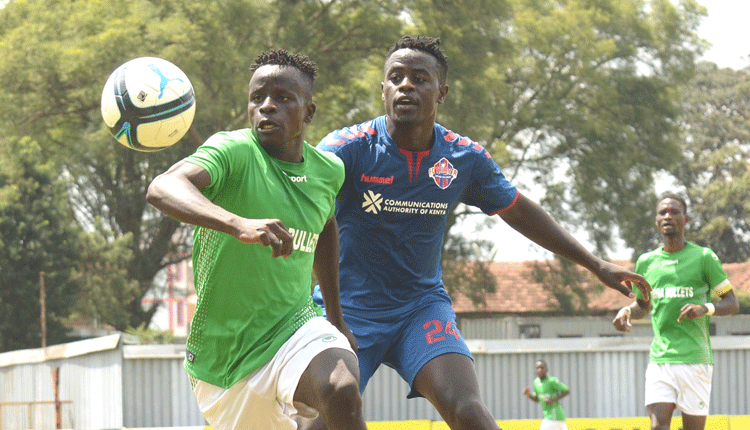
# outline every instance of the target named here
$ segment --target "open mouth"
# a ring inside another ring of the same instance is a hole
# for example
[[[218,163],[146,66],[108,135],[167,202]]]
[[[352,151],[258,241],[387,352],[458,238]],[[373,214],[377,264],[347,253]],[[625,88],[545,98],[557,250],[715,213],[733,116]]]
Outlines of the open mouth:
[[[278,128],[277,124],[269,120],[265,119],[261,120],[257,123],[256,128],[259,131],[263,131],[263,132],[272,130]]]
[[[415,106],[418,104],[416,100],[412,98],[408,97],[401,97],[397,99],[396,99],[394,103],[394,105],[399,106]]]

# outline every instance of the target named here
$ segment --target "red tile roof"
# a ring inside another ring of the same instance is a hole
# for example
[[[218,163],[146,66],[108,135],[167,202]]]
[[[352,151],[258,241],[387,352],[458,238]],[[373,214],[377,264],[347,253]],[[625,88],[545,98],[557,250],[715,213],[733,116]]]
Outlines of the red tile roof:
[[[535,282],[531,274],[535,261],[523,262],[492,262],[489,268],[496,277],[497,283],[496,292],[487,296],[484,305],[475,306],[465,295],[458,294],[453,303],[453,307],[456,313],[518,314],[543,313],[555,312],[559,309],[559,305],[550,292],[542,288],[541,284]],[[612,289],[607,288],[600,293],[589,295],[589,307],[594,314],[614,311],[630,303],[631,299]],[[723,264],[724,268],[736,291],[750,293],[750,262],[741,263]],[[625,267],[631,268],[635,265],[628,261],[613,261]],[[599,283],[589,272],[585,272],[591,282]]]

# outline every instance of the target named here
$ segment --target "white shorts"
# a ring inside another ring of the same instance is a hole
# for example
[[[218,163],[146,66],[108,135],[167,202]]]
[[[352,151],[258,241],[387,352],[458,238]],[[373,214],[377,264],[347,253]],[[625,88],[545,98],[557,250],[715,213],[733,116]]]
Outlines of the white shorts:
[[[346,337],[323,317],[315,317],[298,329],[269,362],[232,386],[227,390],[198,379],[194,389],[199,408],[211,427],[216,430],[235,429],[269,430],[296,429],[297,427],[292,417],[298,415],[309,418],[317,418],[318,412],[304,404],[294,402],[293,398],[300,378],[314,357],[325,350],[336,348],[344,349],[354,354]]]
[[[705,364],[672,364],[668,363],[660,364],[649,362],[646,370],[645,393],[645,406],[656,403],[672,403],[686,415],[708,416],[709,404],[712,381],[713,365]]]
[[[568,428],[565,421],[556,421],[545,419],[543,419],[539,430],[568,430]]]

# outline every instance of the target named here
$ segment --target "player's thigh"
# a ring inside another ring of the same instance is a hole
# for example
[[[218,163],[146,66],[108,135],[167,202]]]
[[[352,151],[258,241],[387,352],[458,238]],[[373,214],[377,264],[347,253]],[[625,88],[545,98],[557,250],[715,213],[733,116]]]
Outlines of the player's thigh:
[[[357,359],[351,349],[332,348],[321,351],[313,358],[300,378],[294,396],[295,404],[302,403],[316,409],[321,407],[325,395],[333,390],[348,386],[359,390],[359,368]]]
[[[476,376],[470,351],[457,329],[454,313],[448,301],[438,301],[416,311],[403,327],[398,343],[394,347],[394,360],[392,364],[413,389],[409,397],[419,396],[422,390],[431,387],[439,387],[441,391],[452,390],[456,387],[472,389],[476,383]]]
[[[676,403],[678,408],[685,414],[693,416],[704,416],[708,415],[712,382],[713,365],[705,364],[681,364],[672,366],[679,388],[678,398]]]
[[[658,403],[663,403],[676,404],[678,399],[679,386],[671,367],[667,364],[660,364],[649,362],[645,375],[645,406]]]
[[[254,373],[236,383],[231,387],[226,389],[198,380],[194,388],[194,393],[200,410],[210,426],[216,430],[231,430],[239,428],[251,428],[255,430],[291,430],[295,428],[287,412],[287,407],[270,392],[255,391],[256,385],[253,380]]]

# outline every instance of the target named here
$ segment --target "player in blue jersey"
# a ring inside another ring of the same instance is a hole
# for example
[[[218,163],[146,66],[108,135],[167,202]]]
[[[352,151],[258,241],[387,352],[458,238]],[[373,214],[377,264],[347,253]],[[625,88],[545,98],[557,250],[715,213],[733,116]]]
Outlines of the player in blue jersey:
[[[346,322],[358,341],[361,391],[381,363],[393,367],[411,387],[409,398],[423,396],[429,400],[452,429],[497,429],[497,424],[480,397],[471,355],[457,328],[451,301],[442,283],[441,256],[447,216],[452,207],[459,202],[475,206],[490,215],[498,214],[508,224],[541,246],[589,269],[606,285],[634,298],[632,291],[625,284],[635,283],[645,292],[651,288],[643,277],[594,256],[561,227],[539,206],[517,191],[482,146],[435,123],[437,108],[447,97],[446,77],[448,66],[438,38],[408,36],[399,40],[387,54],[381,87],[386,114],[367,122],[332,132],[317,147],[335,153],[345,162],[346,178],[337,198],[336,215],[340,229],[340,262],[341,302]]]

